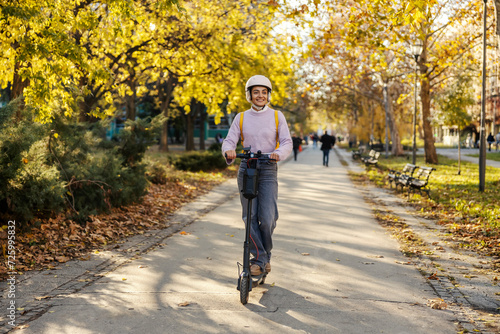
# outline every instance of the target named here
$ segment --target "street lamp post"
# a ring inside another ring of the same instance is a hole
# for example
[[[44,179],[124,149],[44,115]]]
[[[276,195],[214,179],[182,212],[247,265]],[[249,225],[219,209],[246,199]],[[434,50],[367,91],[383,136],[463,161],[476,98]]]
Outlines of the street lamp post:
[[[417,85],[418,63],[418,58],[419,58],[422,51],[423,47],[421,43],[417,43],[412,46],[412,55],[414,56],[415,62],[415,70],[414,93],[414,101],[413,124],[413,136],[412,159],[412,164],[416,166],[416,129],[417,107]]]
[[[482,0],[484,1],[483,14],[483,43],[482,66],[482,84],[481,107],[480,132],[480,141],[479,164],[479,191],[484,193],[485,187],[485,181],[486,159],[486,155],[485,120],[486,90],[485,86],[486,82],[486,29],[487,7],[487,0]]]
[[[384,83],[383,90],[383,94],[385,110],[385,158],[388,159],[389,144],[388,133],[388,124],[389,120],[388,115],[388,109],[389,107],[387,83]]]

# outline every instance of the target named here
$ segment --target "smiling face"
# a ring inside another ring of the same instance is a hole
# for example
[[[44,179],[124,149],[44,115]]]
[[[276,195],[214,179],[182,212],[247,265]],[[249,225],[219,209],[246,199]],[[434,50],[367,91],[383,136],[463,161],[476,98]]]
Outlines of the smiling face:
[[[268,88],[261,86],[253,86],[251,90],[251,100],[253,104],[259,107],[263,107],[267,104],[268,100]]]

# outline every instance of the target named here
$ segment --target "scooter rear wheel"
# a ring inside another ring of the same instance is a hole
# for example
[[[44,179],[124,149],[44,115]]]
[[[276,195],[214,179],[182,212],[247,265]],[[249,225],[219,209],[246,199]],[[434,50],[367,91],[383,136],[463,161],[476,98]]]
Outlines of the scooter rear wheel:
[[[243,274],[240,278],[240,285],[239,289],[240,293],[240,300],[242,304],[247,304],[249,297],[250,282],[251,278],[248,276],[243,276]]]

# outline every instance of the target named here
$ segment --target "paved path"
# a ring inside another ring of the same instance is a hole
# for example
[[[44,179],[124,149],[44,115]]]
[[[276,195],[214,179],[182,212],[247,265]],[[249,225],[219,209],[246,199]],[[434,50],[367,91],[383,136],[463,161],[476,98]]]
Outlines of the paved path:
[[[469,149],[467,148],[463,148],[460,155],[462,161],[466,161],[475,163],[479,165],[479,157],[474,157],[468,155],[470,154],[479,154],[479,149],[473,148]],[[452,149],[447,149],[439,148],[436,149],[437,153],[443,155],[452,159],[458,160],[458,149],[454,148]],[[500,161],[490,160],[486,160],[486,166],[492,166],[490,167],[500,168]]]
[[[436,297],[434,290],[414,267],[400,264],[407,261],[398,250],[398,245],[374,220],[369,206],[363,201],[361,193],[350,182],[346,168],[341,165],[336,154],[332,153],[330,167],[322,167],[320,150],[307,149],[299,155],[299,161],[288,161],[279,167],[279,201],[280,217],[274,238],[273,269],[264,286],[254,289],[246,306],[241,305],[236,287],[237,273],[236,262],[241,262],[243,233],[239,200],[235,195],[235,180],[229,181],[184,210],[186,216],[197,205],[205,207],[211,196],[218,198],[205,214],[183,229],[187,234],[176,233],[165,239],[165,232],[150,233],[148,238],[141,236],[134,243],[128,242],[129,249],[143,255],[138,259],[129,261],[114,250],[95,255],[86,266],[79,261],[72,261],[57,271],[32,275],[18,286],[20,299],[25,303],[24,309],[30,316],[28,326],[17,333],[285,333],[456,333],[454,314],[448,310],[435,310],[425,305],[428,300]],[[60,277],[73,277],[58,288],[41,285],[38,295],[51,297],[35,301],[38,283],[42,279],[50,280],[49,275]],[[102,271],[97,271],[90,263],[101,259]],[[162,244],[145,253],[154,238]],[[81,273],[71,276],[71,271],[78,267]]]

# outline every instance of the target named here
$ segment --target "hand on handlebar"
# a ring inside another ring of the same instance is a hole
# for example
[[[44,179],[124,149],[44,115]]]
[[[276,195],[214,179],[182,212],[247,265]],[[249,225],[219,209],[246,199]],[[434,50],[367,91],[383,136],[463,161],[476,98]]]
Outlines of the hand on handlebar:
[[[225,152],[225,155],[226,159],[230,160],[234,160],[236,157],[236,151],[234,150],[229,150]]]
[[[271,153],[270,155],[270,159],[277,160],[275,161],[280,161],[279,155],[276,153]]]

